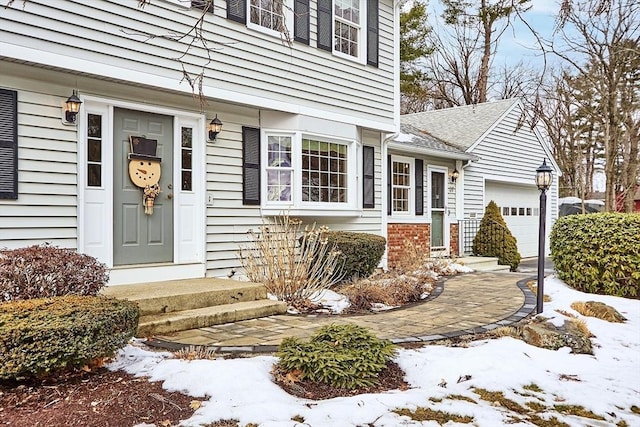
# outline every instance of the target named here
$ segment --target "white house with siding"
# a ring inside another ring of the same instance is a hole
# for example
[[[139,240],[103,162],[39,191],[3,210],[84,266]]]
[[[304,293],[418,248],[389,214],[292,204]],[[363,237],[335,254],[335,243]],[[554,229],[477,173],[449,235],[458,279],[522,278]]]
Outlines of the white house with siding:
[[[540,193],[535,184],[536,169],[546,160],[553,170],[555,177],[553,184],[548,191],[546,227],[547,235],[558,214],[558,175],[560,171],[547,144],[538,129],[531,125],[532,121],[522,102],[516,98],[480,104],[404,115],[400,118],[403,126],[408,125],[431,137],[474,157],[474,159],[459,159],[454,168],[460,173],[454,185],[458,189],[454,204],[451,194],[443,205],[451,218],[450,223],[458,222],[461,253],[470,253],[476,225],[483,216],[486,205],[492,200],[496,202],[510,230],[517,240],[520,254],[524,257],[536,256],[538,245],[538,229],[540,209]]]
[[[111,284],[210,276],[225,276],[238,267],[237,246],[247,240],[247,231],[262,225],[262,217],[287,211],[310,222],[328,225],[331,229],[386,234],[384,173],[385,138],[398,128],[398,5],[392,0],[284,0],[284,4],[246,0],[214,0],[211,8],[201,1],[153,0],[141,6],[137,0],[29,0],[16,2],[0,11],[0,248],[14,248],[47,242],[93,255],[111,268]],[[152,172],[151,161],[160,162],[159,193],[153,200],[153,213],[145,213],[141,189],[132,183],[130,172],[147,178]],[[74,123],[65,102],[74,92],[81,103]],[[136,157],[137,141],[152,141],[152,152]],[[223,123],[221,133],[210,136],[207,127],[215,116]],[[202,107],[187,80],[199,87],[205,100]]]

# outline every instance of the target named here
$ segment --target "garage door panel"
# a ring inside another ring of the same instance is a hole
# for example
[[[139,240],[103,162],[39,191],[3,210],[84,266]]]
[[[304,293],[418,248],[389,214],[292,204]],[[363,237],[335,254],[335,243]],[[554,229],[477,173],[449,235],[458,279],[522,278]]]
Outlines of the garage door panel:
[[[522,257],[529,257],[537,255],[539,213],[539,193],[535,185],[529,186],[492,182],[486,182],[485,197],[486,205],[492,200],[499,206],[503,217],[509,229],[516,239],[518,244],[518,249]]]

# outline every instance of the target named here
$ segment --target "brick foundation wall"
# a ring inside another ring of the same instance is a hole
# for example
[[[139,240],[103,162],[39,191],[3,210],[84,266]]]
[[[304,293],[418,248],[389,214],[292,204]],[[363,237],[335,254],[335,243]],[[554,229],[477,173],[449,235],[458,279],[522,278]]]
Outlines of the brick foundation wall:
[[[458,223],[451,223],[450,226],[450,256],[455,257],[459,256],[459,227]]]
[[[394,268],[403,256],[405,249],[406,241],[411,241],[416,250],[428,256],[430,253],[430,224],[413,224],[391,223],[387,225],[388,251],[387,255],[388,259],[388,268]]]

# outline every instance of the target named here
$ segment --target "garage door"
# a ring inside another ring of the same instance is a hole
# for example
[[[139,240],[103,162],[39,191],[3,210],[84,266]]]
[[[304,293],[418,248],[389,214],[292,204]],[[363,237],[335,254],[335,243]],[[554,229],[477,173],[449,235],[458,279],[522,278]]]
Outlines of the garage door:
[[[511,232],[517,240],[518,245],[518,249],[522,257],[528,257],[537,256],[538,246],[539,204],[539,192],[535,185],[530,186],[518,185],[486,181],[485,186],[485,204],[492,200],[499,206],[503,217]]]

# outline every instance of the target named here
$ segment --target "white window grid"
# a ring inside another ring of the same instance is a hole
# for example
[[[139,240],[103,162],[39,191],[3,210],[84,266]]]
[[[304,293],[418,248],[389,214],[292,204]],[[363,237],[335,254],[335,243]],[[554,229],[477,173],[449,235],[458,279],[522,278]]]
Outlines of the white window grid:
[[[267,164],[266,168],[267,178],[267,200],[270,202],[291,202],[293,195],[293,176],[292,147],[293,139],[291,135],[269,135],[267,139]]]
[[[347,175],[348,157],[348,148],[345,144],[321,141],[305,138],[302,142],[302,202],[327,203],[348,203],[348,179]]]
[[[278,32],[281,32],[285,30],[285,11],[284,0],[250,0],[249,5],[249,9],[250,23]]]
[[[360,36],[361,32],[361,22],[360,18],[361,6],[360,0],[334,0],[334,50],[351,57],[359,58],[361,50]]]

